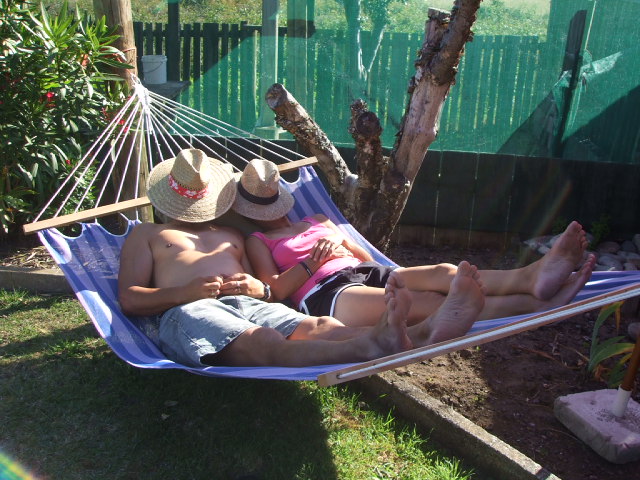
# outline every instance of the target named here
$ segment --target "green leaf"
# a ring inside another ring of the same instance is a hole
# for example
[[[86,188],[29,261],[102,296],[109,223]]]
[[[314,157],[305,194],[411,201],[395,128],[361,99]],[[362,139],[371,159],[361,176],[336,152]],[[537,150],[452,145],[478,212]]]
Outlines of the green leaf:
[[[594,355],[594,350],[598,344],[598,333],[601,326],[607,318],[613,314],[617,310],[621,308],[623,302],[616,302],[602,308],[598,316],[593,329],[591,342],[591,346],[590,357]]]
[[[593,371],[598,364],[607,359],[620,354],[624,353],[634,346],[633,344],[625,342],[620,344],[619,341],[626,337],[620,336],[609,339],[601,343],[594,355],[590,357],[588,368],[589,371]]]

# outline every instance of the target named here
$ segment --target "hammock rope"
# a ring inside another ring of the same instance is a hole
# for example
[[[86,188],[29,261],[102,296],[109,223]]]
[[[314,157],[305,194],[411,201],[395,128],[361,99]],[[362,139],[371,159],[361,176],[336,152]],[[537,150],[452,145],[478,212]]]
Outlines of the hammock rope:
[[[80,198],[72,213],[80,212],[99,178],[112,179],[118,160],[122,166],[122,174],[114,188],[114,199],[108,203],[116,203],[121,201],[127,178],[135,178],[134,192],[141,192],[139,181],[144,164],[151,170],[159,162],[176,156],[179,151],[185,148],[198,148],[211,157],[230,164],[236,172],[241,170],[234,162],[243,166],[254,158],[264,158],[281,164],[305,158],[302,154],[167,98],[149,91],[137,80],[132,94],[121,109],[117,112],[34,219],[35,224],[52,208],[56,209],[51,218],[59,217],[72,198]],[[105,196],[109,183],[106,179],[95,194],[94,208],[105,204]]]

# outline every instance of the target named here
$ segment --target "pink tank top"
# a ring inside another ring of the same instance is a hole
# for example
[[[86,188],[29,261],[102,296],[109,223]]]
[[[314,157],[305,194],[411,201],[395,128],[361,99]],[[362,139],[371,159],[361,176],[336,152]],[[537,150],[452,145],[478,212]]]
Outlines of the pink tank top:
[[[311,249],[319,239],[337,235],[334,230],[320,223],[311,217],[306,217],[301,220],[311,225],[307,230],[295,236],[271,239],[260,232],[255,232],[251,234],[263,241],[270,251],[280,273],[285,271],[308,257]],[[315,286],[318,282],[344,268],[358,265],[362,261],[354,257],[344,257],[327,261],[296,291],[291,295],[291,299],[297,306],[309,290]]]

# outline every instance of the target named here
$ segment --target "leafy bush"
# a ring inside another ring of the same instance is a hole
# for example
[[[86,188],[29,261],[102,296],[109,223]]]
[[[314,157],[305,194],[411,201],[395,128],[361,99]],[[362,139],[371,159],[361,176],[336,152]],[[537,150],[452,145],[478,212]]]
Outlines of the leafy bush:
[[[83,147],[106,123],[107,113],[117,108],[122,99],[122,90],[106,83],[121,78],[105,72],[107,68],[122,68],[123,64],[117,60],[122,53],[110,45],[117,39],[106,26],[104,18],[96,22],[89,22],[86,16],[70,12],[65,3],[56,17],[50,17],[43,8],[23,0],[0,0],[0,106],[2,114],[0,121],[0,205],[0,234],[14,232],[18,224],[31,221],[83,155]],[[76,207],[72,198],[67,209]]]

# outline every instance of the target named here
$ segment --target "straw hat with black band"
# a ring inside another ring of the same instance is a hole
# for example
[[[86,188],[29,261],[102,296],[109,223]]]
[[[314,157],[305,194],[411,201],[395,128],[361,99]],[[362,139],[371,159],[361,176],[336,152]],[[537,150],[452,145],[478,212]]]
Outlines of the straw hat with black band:
[[[166,160],[159,164],[150,172],[147,187],[147,195],[153,206],[162,213],[175,220],[192,223],[198,223],[213,220],[228,211],[234,201],[236,192],[234,178],[230,166],[218,160],[207,157],[203,151],[196,149],[187,149],[179,152],[175,158]]]
[[[252,159],[241,174],[236,174],[237,188],[237,195],[232,208],[238,213],[253,220],[276,220],[286,215],[294,205],[294,198],[280,183],[280,175],[276,164],[265,159]]]

